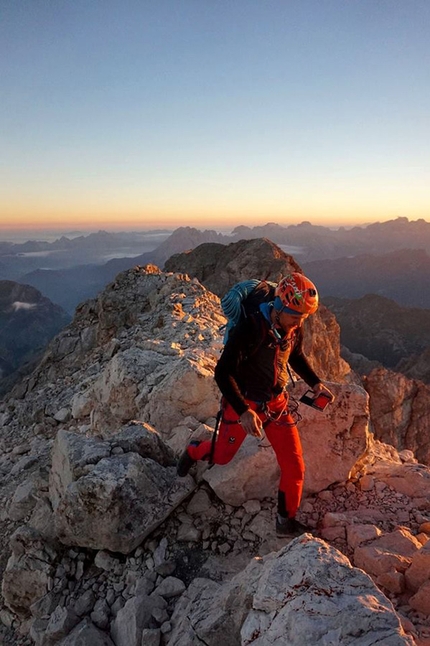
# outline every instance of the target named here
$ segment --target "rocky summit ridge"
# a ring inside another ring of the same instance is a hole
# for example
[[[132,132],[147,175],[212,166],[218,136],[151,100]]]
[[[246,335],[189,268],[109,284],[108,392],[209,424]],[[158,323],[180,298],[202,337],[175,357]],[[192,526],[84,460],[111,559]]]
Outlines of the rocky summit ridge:
[[[416,461],[411,451],[400,451],[375,441],[370,431],[368,396],[339,355],[339,329],[332,314],[318,313],[313,324],[321,332],[309,355],[330,380],[337,399],[327,413],[298,409],[307,467],[304,499],[300,517],[313,531],[289,542],[274,536],[275,495],[279,471],[269,443],[248,438],[233,462],[225,467],[199,468],[185,478],[176,478],[175,461],[188,439],[212,437],[219,398],[212,371],[222,347],[222,316],[218,296],[187,274],[145,266],[122,272],[98,297],[79,306],[74,321],[52,341],[36,370],[16,386],[0,406],[0,560],[2,587],[0,638],[5,644],[138,646],[249,645],[343,644],[370,645],[425,644],[430,631],[430,541],[430,469]],[[291,396],[297,400],[305,386],[297,381]],[[231,268],[231,284],[242,278]],[[329,357],[334,357],[331,377]]]

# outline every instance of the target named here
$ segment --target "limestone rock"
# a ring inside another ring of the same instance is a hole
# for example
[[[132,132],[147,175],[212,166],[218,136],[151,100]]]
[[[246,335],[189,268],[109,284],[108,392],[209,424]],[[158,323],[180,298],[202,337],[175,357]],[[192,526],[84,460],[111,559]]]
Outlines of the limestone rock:
[[[144,629],[142,633],[142,646],[160,646],[161,641],[161,631],[158,629]]]
[[[336,396],[336,400],[322,412],[302,404],[299,412],[303,419],[298,425],[301,437],[306,466],[305,481],[304,487],[306,492],[315,492],[325,489],[334,482],[341,482],[347,479],[356,463],[368,449],[370,444],[368,398],[363,388],[352,384],[343,386],[329,383],[330,388]],[[297,398],[300,397],[302,385],[297,384]]]
[[[237,646],[242,643],[257,646],[298,646],[328,643],[359,646],[385,645],[396,646],[413,644],[413,640],[405,635],[391,604],[365,573],[352,567],[346,557],[320,540],[305,535],[296,539],[279,551],[257,561],[252,561],[245,570],[223,585],[200,579],[195,580],[181,598],[172,617],[172,631],[169,644],[177,646],[196,646],[202,643],[212,646]]]
[[[229,505],[239,506],[249,499],[260,499],[274,496],[277,488],[279,477],[279,470],[273,450],[267,440],[259,443],[255,438],[247,437],[233,460],[227,464],[220,466],[216,465],[203,474],[203,478],[219,498]]]
[[[171,429],[185,417],[192,414],[203,421],[216,414],[219,406],[219,392],[213,377],[215,361],[197,350],[184,353],[172,351],[169,356],[164,356],[160,352],[131,348],[117,354],[108,364],[87,395],[93,401],[93,427],[101,430],[105,436],[112,429],[131,419],[141,419],[147,421],[160,430],[167,440]]]
[[[87,644],[93,646],[114,646],[114,644],[108,635],[104,632],[95,627],[89,619],[86,619],[81,622],[63,639],[58,644],[58,646],[83,646]]]
[[[85,473],[89,465],[96,465],[101,459],[109,456],[111,451],[110,445],[106,442],[92,438],[86,438],[78,434],[60,430],[56,437],[52,454],[52,466],[50,474],[50,498],[54,510],[58,505],[69,485]]]
[[[167,274],[150,265],[122,272],[97,298],[79,305],[72,323],[51,342],[41,362],[14,392],[15,397],[27,397],[22,403],[22,415],[5,416],[6,410],[0,409],[0,419],[9,419],[13,434],[22,428],[35,409],[39,411],[38,428],[44,428],[47,413],[55,424],[54,416],[63,408],[71,412],[73,419],[88,422],[91,415],[92,428],[107,436],[125,422],[139,418],[157,427],[165,434],[185,416],[196,413],[195,404],[201,423],[216,413],[220,397],[211,375],[223,340],[219,328],[225,321],[221,312],[218,298],[206,290],[198,281],[181,274]],[[60,424],[69,424],[67,415],[61,418]],[[178,387],[183,383],[184,398]],[[172,385],[174,393],[167,391]]]
[[[430,579],[430,541],[427,541],[423,547],[413,555],[411,565],[406,572],[405,575],[408,588],[416,592],[424,582]]]
[[[161,429],[170,428],[175,425],[184,417],[192,415],[203,421],[216,414],[219,407],[220,394],[213,377],[214,362],[207,361],[204,357],[199,357],[197,353],[195,357],[184,357],[174,365],[170,365],[163,379],[153,390],[148,397],[148,402],[143,411],[143,418],[149,419],[154,426]]]
[[[45,630],[45,639],[48,644],[57,642],[64,637],[68,635],[73,628],[79,623],[80,619],[71,609],[59,606],[58,606],[51,615]]]
[[[156,589],[156,594],[165,598],[169,598],[178,596],[182,594],[185,589],[185,585],[182,580],[181,580],[176,577],[169,576],[164,579]]]
[[[368,524],[353,524],[348,526],[346,532],[348,545],[354,549],[360,545],[360,544],[368,542],[372,540],[381,535],[381,530],[374,525]]]
[[[422,585],[416,593],[411,597],[409,602],[411,607],[421,613],[425,615],[430,615],[430,580],[426,580]]]
[[[9,558],[2,582],[2,592],[6,606],[21,617],[30,616],[30,606],[46,595],[52,586],[57,554],[53,546],[45,542],[43,538],[36,530],[24,526],[15,531],[11,538],[12,556]]]
[[[128,600],[122,609],[118,613],[111,627],[111,635],[116,646],[141,646],[143,630],[150,627],[149,625],[154,608],[162,608],[165,602],[159,597],[155,596],[139,596]]]
[[[21,520],[30,513],[35,506],[37,501],[36,496],[36,487],[34,481],[31,479],[27,479],[17,487],[8,510],[8,514],[11,519],[16,521]]]
[[[187,507],[187,513],[193,516],[199,514],[203,514],[210,508],[211,504],[210,499],[206,491],[201,489],[195,493],[191,499]]]
[[[121,273],[114,283],[104,291],[96,302],[89,302],[78,311],[74,324],[78,326],[81,318],[87,319],[96,312],[97,320],[96,342],[106,345],[105,361],[97,377],[89,382],[88,387],[74,394],[71,407],[73,416],[79,418],[91,413],[93,427],[106,435],[130,419],[142,419],[166,433],[184,417],[191,414],[203,421],[217,412],[219,394],[213,379],[213,371],[221,338],[219,327],[224,322],[217,298],[208,292],[198,283],[183,275],[166,274],[155,268],[147,267]],[[109,353],[107,345],[118,336],[115,354]],[[75,358],[83,354],[83,347],[78,344],[74,351]],[[130,330],[125,338],[124,329]]]
[[[354,552],[354,562],[357,567],[360,567],[370,574],[378,576],[393,570],[401,572],[405,572],[411,563],[413,556],[417,551],[421,549],[421,545],[413,535],[405,528],[400,528],[392,532],[381,536],[364,546],[357,547]]]
[[[110,445],[106,442],[96,442],[83,436],[60,432],[54,445],[51,482],[51,498],[57,535],[63,543],[101,550],[105,549],[126,553],[136,548],[172,511],[194,487],[191,477],[178,480],[175,467],[164,467],[152,459],[133,452],[103,457],[110,454]],[[143,453],[154,451],[164,459],[169,455],[168,449],[163,453],[158,442],[153,443],[146,429],[136,431],[128,429],[123,436],[115,438],[114,443],[124,442],[124,446],[139,448]],[[94,463],[98,457],[96,464],[87,464],[88,455]]]
[[[430,498],[430,469],[422,464],[417,464],[409,463],[398,465],[393,465],[392,462],[382,460],[368,468],[368,472],[373,475],[377,476],[380,481],[384,482],[398,492],[406,495],[412,498]]]
[[[123,427],[120,432],[113,436],[110,441],[112,447],[120,446],[126,453],[134,452],[146,458],[149,458],[157,462],[162,466],[174,466],[176,462],[173,451],[164,443],[159,434],[153,427],[146,423],[132,422],[130,424]]]

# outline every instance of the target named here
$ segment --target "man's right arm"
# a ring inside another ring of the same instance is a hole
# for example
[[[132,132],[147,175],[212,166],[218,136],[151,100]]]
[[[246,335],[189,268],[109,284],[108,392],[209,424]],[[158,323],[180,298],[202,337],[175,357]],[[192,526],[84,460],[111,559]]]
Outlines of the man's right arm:
[[[243,355],[243,334],[239,334],[236,339],[229,340],[227,343],[215,369],[215,379],[220,390],[227,401],[233,408],[237,414],[244,431],[248,434],[260,438],[262,437],[262,423],[256,412],[249,407],[244,398],[241,392],[236,379],[237,369]]]
[[[249,408],[240,390],[237,380],[238,369],[243,356],[244,337],[247,335],[240,330],[236,329],[231,333],[218,362],[215,368],[215,380],[222,394],[239,416],[246,412]]]

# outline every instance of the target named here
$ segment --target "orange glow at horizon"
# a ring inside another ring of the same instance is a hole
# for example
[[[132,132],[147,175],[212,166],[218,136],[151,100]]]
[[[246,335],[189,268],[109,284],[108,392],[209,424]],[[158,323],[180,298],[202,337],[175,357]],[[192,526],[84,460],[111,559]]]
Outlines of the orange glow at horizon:
[[[192,226],[198,228],[248,226],[257,226],[272,222],[282,225],[295,224],[309,220],[313,225],[338,226],[352,226],[393,219],[404,215],[410,220],[422,218],[430,221],[430,210],[425,207],[419,209],[415,203],[414,208],[401,205],[389,209],[375,203],[373,207],[357,204],[347,207],[332,204],[318,205],[291,204],[283,207],[272,204],[265,209],[262,205],[229,207],[219,205],[195,207],[197,205],[172,208],[152,207],[132,208],[79,208],[49,207],[4,209],[0,216],[0,230],[23,229],[53,229],[76,228],[82,229],[107,228],[117,229],[134,227],[145,228],[176,228],[180,226]]]

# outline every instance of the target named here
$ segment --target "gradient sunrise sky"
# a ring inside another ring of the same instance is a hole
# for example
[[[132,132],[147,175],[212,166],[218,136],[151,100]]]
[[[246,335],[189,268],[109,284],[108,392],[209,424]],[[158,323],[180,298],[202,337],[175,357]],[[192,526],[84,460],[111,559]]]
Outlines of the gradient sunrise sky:
[[[353,224],[401,217],[430,219],[430,0],[0,0],[1,150],[0,227],[96,227],[227,226],[240,224],[293,223],[308,219],[315,224]]]

